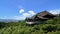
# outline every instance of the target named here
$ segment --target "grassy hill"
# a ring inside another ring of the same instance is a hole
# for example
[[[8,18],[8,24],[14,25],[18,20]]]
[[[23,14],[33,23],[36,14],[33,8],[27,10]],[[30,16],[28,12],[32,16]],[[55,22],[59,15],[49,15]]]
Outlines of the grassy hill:
[[[41,24],[36,25],[32,26],[26,26],[26,25],[25,21],[19,22],[15,22],[5,23],[1,22],[0,25],[0,34],[60,34],[60,18],[56,18],[54,19],[50,19]]]

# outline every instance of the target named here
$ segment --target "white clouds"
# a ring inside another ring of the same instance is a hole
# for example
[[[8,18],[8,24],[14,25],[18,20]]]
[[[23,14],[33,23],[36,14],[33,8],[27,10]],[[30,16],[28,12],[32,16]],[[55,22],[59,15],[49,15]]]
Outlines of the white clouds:
[[[50,10],[49,12],[53,14],[60,14],[60,10]]]
[[[22,15],[18,16],[14,16],[13,19],[19,20],[23,20],[27,17],[31,17],[31,16],[35,15],[35,13],[31,14],[30,12],[24,12],[26,13],[22,13]]]
[[[19,12],[19,13],[23,13],[24,11],[24,9],[20,9]]]
[[[30,17],[36,14],[35,12],[31,10],[27,12],[23,9],[20,9],[19,13],[22,15],[18,16],[14,16],[13,19],[19,20],[23,20],[27,17]]]
[[[15,19],[19,19],[22,20],[26,18],[26,17],[30,17],[36,14],[34,11],[30,10],[27,12],[24,10],[21,12],[20,11],[21,16],[15,16]],[[60,14],[60,10],[50,10],[49,12],[55,15],[56,14]]]
[[[31,14],[27,13],[23,13],[22,16],[27,17],[31,16]]]
[[[26,17],[30,17],[36,14],[34,11],[31,10],[25,13],[23,13],[23,16]]]
[[[19,20],[23,20],[27,17],[30,17],[36,14],[34,11],[30,10],[26,12],[24,9],[20,9],[19,11],[20,15],[13,16],[11,17],[12,16],[9,17],[5,16],[1,19],[12,19]]]
[[[34,11],[30,10],[27,12],[23,9],[20,9],[19,11],[20,15],[18,15],[11,17],[4,16],[2,19],[13,19],[20,20],[24,20],[26,17],[30,17],[36,14]],[[56,14],[60,14],[60,10],[50,10],[49,12],[55,15]]]
[[[36,14],[34,11],[30,10],[30,11],[22,13],[23,18],[25,19],[26,17],[30,17]]]
[[[30,10],[29,12],[31,15],[35,15],[36,13],[34,11]]]
[[[36,14],[34,11],[30,10],[30,11],[23,13],[22,12],[22,16],[26,17],[30,17]]]

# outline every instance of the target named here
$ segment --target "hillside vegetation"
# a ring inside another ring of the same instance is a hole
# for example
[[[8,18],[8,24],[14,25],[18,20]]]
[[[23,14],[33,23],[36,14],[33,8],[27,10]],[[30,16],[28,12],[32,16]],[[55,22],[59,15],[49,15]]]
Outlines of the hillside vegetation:
[[[50,19],[41,24],[36,25],[32,26],[26,26],[26,25],[25,21],[19,22],[15,22],[5,23],[1,22],[0,25],[0,34],[60,34],[60,18],[53,18],[55,19]]]

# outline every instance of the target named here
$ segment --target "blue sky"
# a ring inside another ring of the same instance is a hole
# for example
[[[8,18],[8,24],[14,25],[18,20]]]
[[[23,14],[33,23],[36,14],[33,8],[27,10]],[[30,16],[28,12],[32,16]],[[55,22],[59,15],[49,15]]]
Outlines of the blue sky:
[[[51,11],[52,12],[56,10],[56,12],[53,13],[56,13],[58,11],[60,11],[60,0],[0,0],[0,19],[25,19],[23,18],[31,16],[41,11],[46,10]]]

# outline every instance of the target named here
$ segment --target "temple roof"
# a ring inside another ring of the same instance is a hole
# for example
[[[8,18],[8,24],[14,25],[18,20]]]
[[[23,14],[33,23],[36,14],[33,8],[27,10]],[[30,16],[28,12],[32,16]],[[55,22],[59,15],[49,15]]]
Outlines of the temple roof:
[[[28,19],[35,19],[36,17],[38,18],[45,19],[49,19],[44,17],[44,16],[49,15],[48,17],[51,16],[57,16],[55,15],[54,15],[45,10],[45,11],[40,12],[33,16]]]

